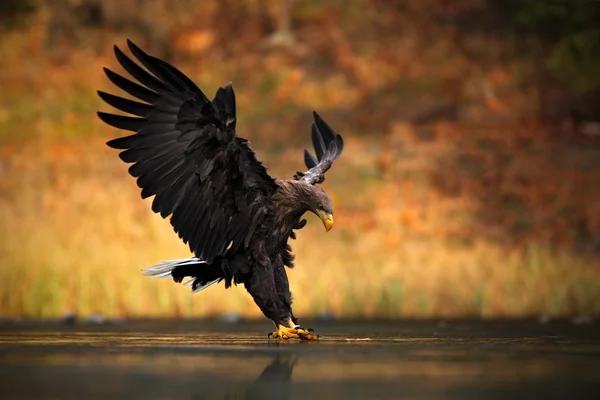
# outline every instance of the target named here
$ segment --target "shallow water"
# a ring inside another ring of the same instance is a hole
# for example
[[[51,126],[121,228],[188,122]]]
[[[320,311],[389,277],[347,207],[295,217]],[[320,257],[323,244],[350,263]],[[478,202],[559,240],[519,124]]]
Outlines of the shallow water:
[[[0,385],[2,398],[13,399],[121,398],[166,399],[296,399],[320,396],[328,399],[465,398],[600,398],[600,331],[597,325],[575,326],[568,323],[539,324],[535,322],[461,322],[409,321],[390,323],[310,323],[323,338],[317,343],[267,341],[266,334],[271,325],[263,322],[229,324],[197,321],[139,321],[105,325],[0,324]],[[346,338],[369,338],[369,341],[349,342]]]

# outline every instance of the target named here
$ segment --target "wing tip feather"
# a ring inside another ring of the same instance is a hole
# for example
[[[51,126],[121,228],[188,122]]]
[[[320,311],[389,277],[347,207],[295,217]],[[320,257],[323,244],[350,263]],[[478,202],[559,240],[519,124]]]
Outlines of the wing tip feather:
[[[304,161],[309,170],[308,172],[301,175],[312,184],[321,183],[324,179],[324,174],[340,156],[343,150],[344,144],[342,136],[337,133],[330,125],[326,123],[320,114],[316,110],[312,110],[312,114],[314,121],[311,125],[311,139],[317,158],[315,159],[306,148],[304,151]]]

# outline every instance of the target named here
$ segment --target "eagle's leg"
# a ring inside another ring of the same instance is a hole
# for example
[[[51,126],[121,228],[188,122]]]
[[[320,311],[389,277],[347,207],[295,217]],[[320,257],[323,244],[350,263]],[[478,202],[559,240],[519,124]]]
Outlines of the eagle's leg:
[[[273,273],[277,294],[280,301],[283,305],[286,313],[290,316],[283,324],[275,322],[276,331],[270,333],[269,337],[285,339],[291,337],[297,337],[303,340],[318,340],[318,336],[314,335],[314,330],[304,328],[298,324],[298,320],[293,314],[291,304],[292,306],[292,297],[289,288],[289,281],[283,263],[276,262],[273,266]]]
[[[266,317],[273,321],[278,330],[269,334],[269,337],[284,339],[297,338],[305,340],[316,340],[317,336],[311,335],[309,331],[295,325],[292,320],[290,304],[284,301],[285,296],[280,295],[277,287],[273,270],[273,265],[269,263],[267,266],[257,266],[253,269],[251,274],[244,283],[246,288],[253,298],[255,302]],[[286,297],[291,298],[289,294]]]

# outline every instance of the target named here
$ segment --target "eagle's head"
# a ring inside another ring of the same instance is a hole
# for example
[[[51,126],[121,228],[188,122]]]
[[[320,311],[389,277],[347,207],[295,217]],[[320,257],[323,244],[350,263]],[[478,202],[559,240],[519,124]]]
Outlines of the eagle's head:
[[[286,210],[283,214],[292,215],[295,220],[301,217],[305,212],[309,211],[317,215],[322,221],[328,232],[333,226],[333,206],[331,200],[327,194],[320,188],[307,182],[295,180],[278,181],[280,188],[275,196],[277,202],[281,210]]]
[[[309,187],[308,194],[306,198],[308,211],[310,211],[317,215],[322,221],[327,232],[333,227],[334,220],[333,219],[333,206],[330,198],[321,188],[311,185],[305,185]]]

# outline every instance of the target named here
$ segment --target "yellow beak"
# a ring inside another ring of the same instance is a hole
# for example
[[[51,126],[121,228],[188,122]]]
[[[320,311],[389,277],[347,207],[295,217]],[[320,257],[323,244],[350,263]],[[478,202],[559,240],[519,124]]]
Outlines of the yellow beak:
[[[320,210],[316,210],[317,215],[318,215],[323,222],[324,225],[327,232],[328,231],[332,229],[334,221],[333,220],[333,216],[332,214],[328,214]]]

